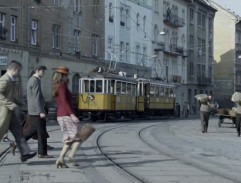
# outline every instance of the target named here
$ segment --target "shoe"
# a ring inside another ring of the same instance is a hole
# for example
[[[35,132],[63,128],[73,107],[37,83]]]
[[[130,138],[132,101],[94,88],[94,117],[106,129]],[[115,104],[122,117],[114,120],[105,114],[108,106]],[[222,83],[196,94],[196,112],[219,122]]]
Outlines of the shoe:
[[[53,150],[55,148],[51,146],[49,146],[51,145],[47,145],[47,150]]]
[[[23,155],[21,157],[21,161],[24,162],[28,160],[29,159],[33,158],[37,153],[35,152],[30,152],[29,154]]]
[[[54,156],[50,155],[38,155],[38,158],[54,158]]]
[[[69,157],[67,157],[67,162],[72,164],[72,165],[77,167],[78,166],[80,165],[73,159]]]
[[[63,161],[59,160],[57,160],[56,163],[56,167],[59,168],[59,167],[62,168],[69,168]]]
[[[13,155],[15,156],[15,151],[17,146],[13,143],[10,143],[10,148]]]

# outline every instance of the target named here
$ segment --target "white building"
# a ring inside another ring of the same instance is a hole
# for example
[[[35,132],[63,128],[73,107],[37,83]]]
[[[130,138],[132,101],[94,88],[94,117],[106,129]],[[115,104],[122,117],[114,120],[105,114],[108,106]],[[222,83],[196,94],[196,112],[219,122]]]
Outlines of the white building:
[[[154,60],[153,69],[153,76],[167,82],[173,82],[176,86],[177,101],[182,107],[186,99],[185,85],[187,82],[187,22],[187,5],[188,1],[184,0],[171,0],[173,1],[165,0],[153,0],[153,35],[154,39],[153,48],[153,55],[157,55],[152,59]]]
[[[152,61],[151,57],[153,53],[152,52],[152,2],[143,0],[136,1],[130,0],[106,0],[105,3],[106,8],[105,25],[105,36],[106,40],[105,49],[105,60],[113,61],[110,67],[112,69],[123,69],[129,74],[134,74],[136,73],[143,77],[147,77],[151,76],[151,71],[150,66],[152,65]],[[117,66],[114,65],[117,61]]]

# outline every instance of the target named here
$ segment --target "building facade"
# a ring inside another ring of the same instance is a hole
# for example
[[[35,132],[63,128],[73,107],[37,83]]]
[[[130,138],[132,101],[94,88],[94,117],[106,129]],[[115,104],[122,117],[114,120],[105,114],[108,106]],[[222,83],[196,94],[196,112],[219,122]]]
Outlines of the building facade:
[[[230,11],[213,2],[212,1],[212,5],[218,10],[215,17],[214,22],[214,57],[215,61],[214,66],[214,87],[215,97],[220,106],[221,107],[230,108],[234,105],[231,99],[232,94],[236,91],[241,92],[241,61],[240,57],[241,49],[241,28],[240,17],[233,12]]]
[[[152,53],[152,40],[151,33],[152,29],[151,25],[152,19],[152,6],[151,1],[146,1],[140,0],[136,1],[132,0],[106,0],[105,3],[106,10],[105,11],[105,38],[106,36],[105,45],[105,60],[110,63],[108,69],[113,70],[122,70],[132,77],[135,73],[139,75],[139,77],[143,77],[147,78],[151,77],[151,69],[152,61],[151,57]]]
[[[48,69],[45,76],[42,81],[43,85],[43,90],[46,100],[52,100],[51,91],[51,79],[55,69],[59,66],[67,66],[70,70],[70,87],[74,93],[78,92],[78,79],[80,75],[87,73],[97,66],[105,64],[104,57],[104,47],[105,43],[104,26],[105,18],[103,13],[105,9],[104,2],[97,0],[75,0],[71,1],[65,0],[24,0],[18,1],[11,0],[0,3],[1,8],[0,11],[1,22],[0,20],[1,28],[0,32],[2,35],[0,42],[2,63],[1,70],[3,75],[10,60],[15,59],[22,63],[24,69],[22,73],[24,94],[26,94],[26,83],[30,73],[38,65],[45,65]]]
[[[213,25],[216,9],[212,7],[208,1],[199,0],[195,0],[188,4],[187,23],[187,29],[188,31],[187,36],[188,48],[187,71],[187,91],[186,89],[187,97],[187,101],[192,108],[193,111],[198,111],[199,107],[195,98],[194,97],[195,95],[205,93],[209,95],[213,95],[213,70],[214,54],[213,50],[214,40],[214,27]]]

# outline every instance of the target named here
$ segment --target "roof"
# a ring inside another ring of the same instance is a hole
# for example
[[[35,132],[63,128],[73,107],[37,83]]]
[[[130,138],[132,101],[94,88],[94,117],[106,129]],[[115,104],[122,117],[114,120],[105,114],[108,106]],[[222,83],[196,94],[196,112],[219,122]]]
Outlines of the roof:
[[[213,1],[211,1],[211,4],[223,10],[232,15],[236,18],[237,22],[241,21],[241,17],[233,11],[232,11],[229,9],[223,7],[217,3]]]

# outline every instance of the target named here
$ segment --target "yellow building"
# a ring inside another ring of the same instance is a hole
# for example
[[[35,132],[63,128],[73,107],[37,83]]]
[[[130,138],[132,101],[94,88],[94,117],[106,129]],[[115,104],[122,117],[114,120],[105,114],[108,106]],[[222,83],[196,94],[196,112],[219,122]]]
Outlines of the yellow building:
[[[217,101],[221,107],[232,107],[233,103],[231,101],[231,96],[234,91],[241,91],[241,59],[237,58],[241,55],[240,52],[241,38],[241,24],[240,22],[241,18],[229,9],[226,9],[217,4],[212,1],[212,4],[217,10],[214,21],[214,97]]]

